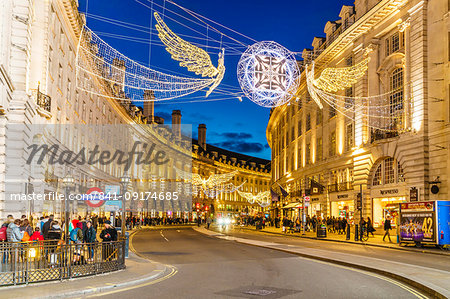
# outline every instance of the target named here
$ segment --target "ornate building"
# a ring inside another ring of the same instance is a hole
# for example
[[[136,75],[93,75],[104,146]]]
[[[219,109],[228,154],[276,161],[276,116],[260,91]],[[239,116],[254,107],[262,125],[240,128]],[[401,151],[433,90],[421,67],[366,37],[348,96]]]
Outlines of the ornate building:
[[[173,186],[171,182],[179,180],[173,168],[191,171],[194,160],[194,170],[203,174],[225,172],[236,169],[240,170],[239,180],[244,182],[243,176],[250,176],[246,188],[252,191],[267,189],[270,178],[268,166],[261,167],[259,160],[207,146],[196,147],[192,153],[192,139],[181,134],[181,111],[173,111],[172,126],[164,126],[164,120],[154,115],[153,91],[144,91],[144,107],[133,105],[114,81],[102,79],[95,75],[96,71],[110,69],[110,76],[120,76],[122,72],[114,71],[125,67],[122,61],[116,59],[113,66],[88,64],[98,69],[83,73],[83,80],[89,81],[91,86],[107,92],[112,98],[101,97],[89,92],[78,89],[76,85],[77,67],[76,52],[85,19],[78,11],[78,2],[74,0],[5,0],[0,3],[0,139],[0,218],[5,218],[8,213],[18,217],[22,214],[61,213],[65,207],[60,203],[53,201],[7,201],[8,194],[38,194],[65,193],[63,178],[69,174],[73,176],[75,185],[71,192],[83,194],[91,187],[105,188],[109,185],[118,185],[124,173],[124,167],[116,163],[88,165],[77,167],[67,165],[58,168],[50,163],[34,166],[26,163],[28,153],[27,148],[31,143],[47,144],[51,141],[62,148],[78,152],[81,148],[99,145],[101,149],[120,149],[126,152],[132,148],[132,140],[151,141],[173,153],[178,160],[171,158],[166,166],[157,168],[133,164],[126,174],[132,178],[127,190],[131,192],[164,191]],[[156,201],[143,203],[138,201],[128,206],[133,212],[175,212],[179,213],[192,211],[192,202],[177,202]],[[235,193],[221,196],[216,210],[240,212],[246,207]],[[92,210],[84,204],[74,203],[70,209],[75,213],[87,213]],[[61,128],[47,135],[35,132],[36,125]],[[107,132],[112,128],[125,128],[122,136],[119,131]],[[133,138],[126,137],[131,129]],[[160,124],[151,128],[145,124]],[[142,150],[142,144],[135,150]],[[158,182],[161,178],[165,179],[163,183]],[[75,135],[73,129],[81,134]]]
[[[361,61],[366,53],[370,58],[369,67],[365,76],[350,88],[339,94],[348,98],[343,108],[353,110],[354,118],[347,118],[325,103],[323,111],[310,99],[305,82],[300,85],[298,101],[273,109],[266,131],[268,141],[272,149],[272,179],[288,190],[292,195],[276,206],[283,208],[291,201],[300,201],[304,193],[310,197],[309,214],[323,216],[344,216],[356,220],[360,219],[356,206],[358,194],[362,188],[362,216],[372,218],[375,226],[380,226],[388,214],[395,216],[398,210],[398,204],[407,201],[448,199],[450,178],[450,159],[449,152],[450,144],[449,123],[450,109],[447,66],[449,62],[449,1],[405,0],[355,0],[355,6],[343,6],[338,20],[327,22],[324,29],[325,37],[314,37],[311,50],[305,49],[301,64],[305,65],[315,61],[317,75],[325,66],[338,67],[354,65]],[[372,120],[363,113],[364,102],[353,102],[352,98],[388,94],[382,105],[388,109],[387,117],[375,129],[371,124]],[[438,193],[430,191],[433,184],[439,188]]]

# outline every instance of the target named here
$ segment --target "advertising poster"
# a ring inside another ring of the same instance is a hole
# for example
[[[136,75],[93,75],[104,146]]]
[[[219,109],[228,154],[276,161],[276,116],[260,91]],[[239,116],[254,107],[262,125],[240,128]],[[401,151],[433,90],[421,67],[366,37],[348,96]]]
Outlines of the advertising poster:
[[[413,203],[405,203],[401,204],[400,233],[401,241],[418,242],[435,242],[436,238],[436,226],[435,219],[434,202],[415,202]]]

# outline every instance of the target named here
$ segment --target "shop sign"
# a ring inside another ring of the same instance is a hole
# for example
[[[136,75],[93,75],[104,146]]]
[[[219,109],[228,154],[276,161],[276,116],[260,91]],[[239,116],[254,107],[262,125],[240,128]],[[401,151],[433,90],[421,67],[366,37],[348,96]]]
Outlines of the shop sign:
[[[434,202],[420,202],[415,203],[405,203],[401,204],[400,223],[400,235],[401,241],[422,242],[435,242],[436,236],[436,226],[435,219]]]
[[[330,200],[333,201],[343,201],[354,200],[355,192],[353,191],[354,192],[338,193],[331,193],[330,196]]]
[[[401,204],[401,208],[402,212],[423,212],[434,211],[434,202],[432,201],[428,201],[430,202],[416,202],[410,203],[412,202],[407,203],[403,203]]]
[[[313,202],[321,200],[317,197],[315,198],[311,198],[312,203]]]
[[[401,197],[406,196],[407,192],[407,189],[403,188],[392,188],[390,189],[372,189],[371,192],[371,196],[374,197],[382,197],[386,198],[391,197]]]
[[[416,187],[412,187],[411,189],[410,187],[410,202],[417,202],[418,200],[418,189]]]

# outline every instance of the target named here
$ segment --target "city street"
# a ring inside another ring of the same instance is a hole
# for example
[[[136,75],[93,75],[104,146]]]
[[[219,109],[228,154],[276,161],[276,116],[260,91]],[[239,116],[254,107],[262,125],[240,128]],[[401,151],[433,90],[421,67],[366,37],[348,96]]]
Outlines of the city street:
[[[163,298],[228,298],[232,297],[243,298],[257,298],[258,293],[265,298],[322,298],[331,296],[337,298],[420,298],[419,294],[400,283],[366,272],[303,258],[294,255],[267,249],[244,245],[203,235],[189,228],[144,230],[135,234],[132,239],[132,245],[138,254],[149,259],[174,266],[178,269],[176,274],[156,284],[130,287],[96,295],[110,298],[141,297],[150,294],[154,297]],[[387,257],[391,255],[400,256],[414,263],[414,259],[409,253],[397,252],[392,250],[374,249],[377,254]],[[341,245],[333,246],[330,250],[346,250],[350,251],[363,250],[360,246]],[[302,241],[304,246],[314,246],[312,241]],[[440,256],[427,257],[434,264]],[[449,265],[439,265],[435,267],[448,269]],[[262,238],[276,238],[263,236]]]

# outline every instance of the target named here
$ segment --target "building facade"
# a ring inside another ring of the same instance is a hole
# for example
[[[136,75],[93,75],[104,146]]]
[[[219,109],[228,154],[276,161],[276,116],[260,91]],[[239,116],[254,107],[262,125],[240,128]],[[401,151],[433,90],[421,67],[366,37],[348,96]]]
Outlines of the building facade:
[[[301,64],[305,67],[315,61],[317,75],[326,67],[342,67],[354,65],[361,61],[368,55],[370,59],[367,73],[356,84],[337,94],[349,98],[339,110],[325,104],[321,110],[308,94],[306,83],[303,76],[297,99],[286,105],[272,109],[266,132],[268,141],[272,149],[272,180],[290,192],[291,196],[274,206],[280,210],[291,201],[301,201],[304,195],[310,196],[309,215],[346,217],[353,221],[359,221],[360,215],[371,218],[377,228],[381,226],[388,214],[396,218],[399,203],[420,200],[447,200],[449,193],[450,149],[449,118],[450,114],[448,66],[449,60],[449,2],[442,0],[431,1],[421,0],[356,0],[354,6],[343,6],[338,20],[327,22],[324,31],[326,36],[313,38],[312,49],[305,49]],[[362,99],[386,94],[377,105],[387,110],[386,117],[375,125],[370,116],[370,106]],[[362,192],[362,214],[357,210],[357,194]],[[346,117],[340,113],[344,109],[353,113],[353,117]]]

